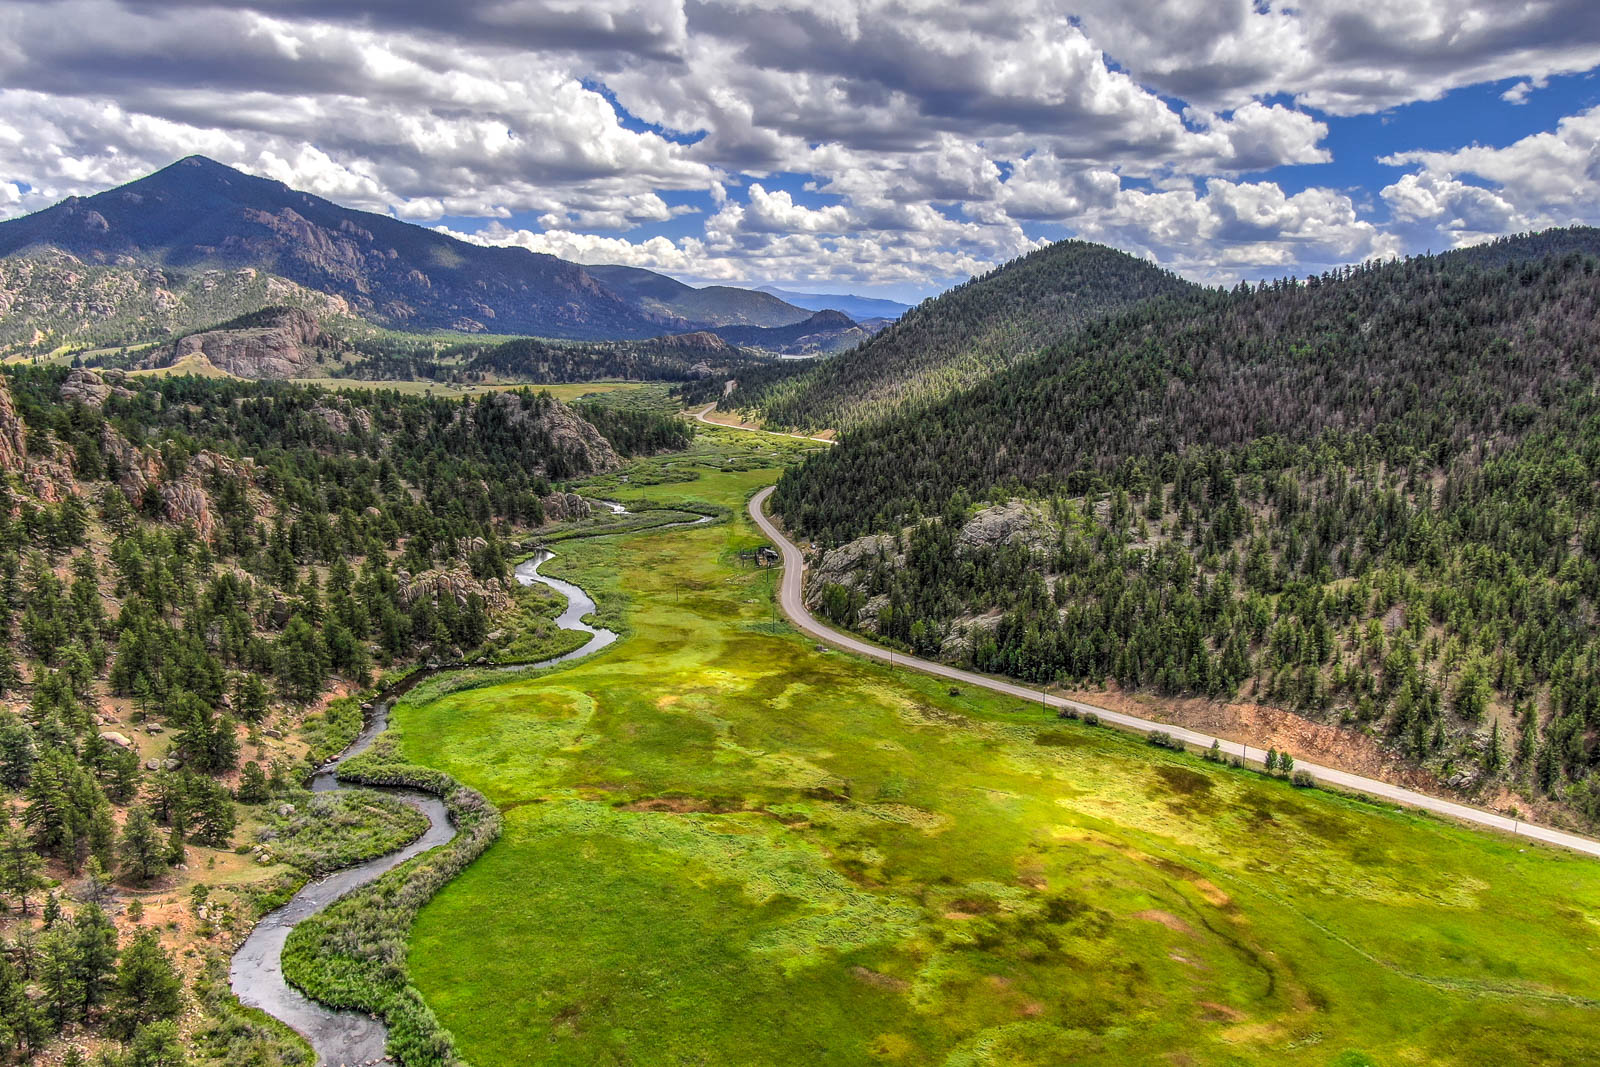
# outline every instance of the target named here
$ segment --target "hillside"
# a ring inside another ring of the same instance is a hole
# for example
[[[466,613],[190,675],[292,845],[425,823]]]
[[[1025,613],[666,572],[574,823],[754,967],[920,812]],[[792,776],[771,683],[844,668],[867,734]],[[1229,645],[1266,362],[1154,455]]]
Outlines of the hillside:
[[[933,654],[1020,676],[1260,702],[1364,728],[1410,758],[1475,789],[1515,786],[1600,819],[1600,644],[1592,624],[1600,607],[1600,410],[1600,242],[1595,231],[1563,231],[1471,250],[1178,301],[1156,302],[1090,326],[1076,337],[944,401],[858,430],[781,481],[775,504],[794,526],[838,551],[812,594],[831,616]]]
[[[710,332],[730,343],[788,356],[806,356],[838,352],[864,342],[873,335],[873,331],[862,327],[840,311],[819,311],[800,322],[779,327],[730,326],[717,328]]]
[[[68,346],[83,348],[115,347],[152,341],[208,327],[267,306],[293,306],[308,309],[322,319],[337,320],[350,316],[349,306],[342,298],[317,292],[250,267],[231,269],[178,269],[153,266],[100,266],[55,249],[38,249],[0,260],[0,355]]]
[[[614,292],[649,311],[709,326],[784,327],[806,319],[809,312],[766,292],[726,286],[693,287],[658,273],[635,267],[604,265],[585,267],[586,271]]]
[[[740,378],[739,388],[726,399],[723,406],[753,413],[772,425],[809,430],[849,427],[944,395],[980,379],[1095,318],[1151,298],[1191,293],[1196,287],[1143,260],[1097,244],[1065,240],[1030,254],[921,304],[861,347],[815,366]]]
[[[385,216],[348,209],[269,180],[250,176],[196,155],[125,186],[85,198],[73,198],[29,216],[0,223],[0,256],[53,247],[94,265],[153,267],[176,271],[253,268],[344,300],[354,314],[396,328],[520,333],[569,338],[647,337],[688,324],[675,316],[642,310],[605,287],[578,265],[521,249],[478,246]]]

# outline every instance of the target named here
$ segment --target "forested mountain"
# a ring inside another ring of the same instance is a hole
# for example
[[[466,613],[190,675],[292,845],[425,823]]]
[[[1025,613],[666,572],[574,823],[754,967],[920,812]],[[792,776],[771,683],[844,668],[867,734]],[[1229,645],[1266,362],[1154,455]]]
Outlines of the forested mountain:
[[[590,506],[560,482],[620,465],[622,455],[684,448],[691,434],[682,419],[565,405],[542,393],[493,393],[471,401],[318,390],[288,385],[17,367],[0,376],[0,892],[8,911],[0,960],[0,1056],[83,1064],[82,1046],[105,1047],[104,1063],[287,1064],[306,1060],[225,994],[234,934],[309,876],[352,862],[370,825],[333,801],[312,803],[302,784],[314,766],[352,739],[363,718],[355,699],[338,697],[382,672],[427,660],[498,654],[522,628],[529,593],[511,580],[508,556],[518,541],[547,523],[579,520]],[[374,839],[382,852],[408,839],[403,808],[394,808],[396,840]]]
[[[855,346],[871,338],[872,332],[860,326],[846,315],[837,311],[823,310],[791,325],[778,327],[728,326],[716,328],[712,333],[735,345],[751,347],[778,354],[795,356],[831,353]]]
[[[739,388],[724,401],[725,407],[754,413],[772,425],[809,430],[848,427],[948,393],[976,381],[1097,317],[1148,299],[1192,292],[1196,287],[1143,260],[1105,246],[1079,241],[1062,241],[1018,259],[917,306],[861,347],[814,366],[740,378]]]
[[[767,292],[726,286],[692,287],[669,277],[645,269],[618,265],[586,266],[586,271],[614,292],[646,310],[709,326],[783,327],[808,318],[808,311]]]
[[[1068,340],[961,393],[859,429],[782,480],[774,504],[795,527],[830,547],[876,531],[890,537],[852,543],[825,568],[832,576],[811,593],[833,617],[917,647],[1034,680],[1101,681],[1223,698],[1246,694],[1307,713],[1366,724],[1412,757],[1472,779],[1511,780],[1600,816],[1600,436],[1600,233],[1577,229],[1295,281],[1154,301],[1090,325]],[[975,512],[975,501],[1034,500]]]
[[[46,248],[0,259],[0,355],[49,352],[64,345],[90,349],[157,340],[205,328],[268,306],[292,306],[307,309],[323,320],[341,320],[351,313],[345,301],[250,268],[179,270],[150,266],[107,266],[90,264],[59,250]]]

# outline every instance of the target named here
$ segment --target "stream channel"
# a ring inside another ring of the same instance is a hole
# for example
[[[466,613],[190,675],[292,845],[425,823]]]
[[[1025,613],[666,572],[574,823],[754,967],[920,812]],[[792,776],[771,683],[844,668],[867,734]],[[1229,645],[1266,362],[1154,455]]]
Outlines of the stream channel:
[[[307,1039],[315,1052],[319,1067],[352,1067],[393,1063],[385,1055],[387,1032],[381,1021],[365,1013],[328,1009],[287,984],[280,956],[291,930],[303,920],[317,914],[348,893],[371,882],[420,853],[449,842],[456,833],[441,799],[429,793],[403,788],[380,789],[422,812],[429,820],[428,830],[409,844],[391,853],[309,882],[286,903],[263,917],[234,955],[230,969],[231,987],[242,1003],[273,1015]],[[515,579],[522,585],[544,584],[566,598],[566,608],[556,620],[557,627],[590,633],[590,639],[576,650],[548,660],[505,668],[509,670],[537,670],[587,656],[617,641],[618,634],[583,622],[597,608],[591,597],[578,586],[540,574],[538,569],[555,555],[546,548],[514,568]],[[359,735],[343,752],[316,771],[309,786],[314,794],[350,789],[337,780],[340,764],[366,751],[387,726],[393,702],[424,679],[456,667],[419,670],[375,698]],[[666,525],[656,529],[698,525],[713,521],[713,515]],[[617,516],[629,513],[620,503],[600,501]]]

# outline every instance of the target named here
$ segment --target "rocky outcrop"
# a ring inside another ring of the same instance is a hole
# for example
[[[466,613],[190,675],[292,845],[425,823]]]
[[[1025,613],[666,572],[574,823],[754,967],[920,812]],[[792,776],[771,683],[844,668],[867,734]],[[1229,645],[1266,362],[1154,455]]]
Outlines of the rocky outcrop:
[[[964,524],[956,539],[959,548],[986,548],[1021,544],[1036,550],[1044,549],[1053,542],[1055,535],[1054,527],[1035,504],[1023,501],[1012,502],[982,510]]]
[[[547,397],[532,397],[509,393],[490,393],[478,402],[501,408],[497,414],[519,433],[541,436],[548,440],[550,451],[566,456],[568,469],[587,473],[602,473],[621,467],[621,460],[608,441],[589,423],[564,404]],[[541,469],[535,473],[549,473]]]
[[[814,607],[819,601],[824,587],[834,584],[856,589],[865,578],[867,568],[881,558],[896,568],[904,565],[904,556],[897,551],[895,538],[883,533],[863,537],[823,553],[814,565],[808,578],[807,600]]]
[[[189,471],[205,479],[213,479],[219,476],[243,480],[248,484],[252,484],[256,469],[254,460],[250,458],[236,460],[212,451],[206,450],[198,453],[190,460]]]
[[[173,346],[172,363],[196,355],[204,355],[214,366],[236,376],[255,379],[279,379],[300,376],[318,361],[320,351],[329,341],[314,317],[302,308],[283,308],[260,326],[246,329],[209,331],[182,338]]]
[[[108,473],[131,503],[137,503],[148,486],[159,480],[160,466],[158,459],[135,446],[107,423],[101,430],[101,449],[107,465]]]
[[[60,399],[65,403],[77,402],[92,408],[100,408],[112,393],[112,387],[97,373],[84,369],[73,369],[59,388]]]
[[[14,406],[9,388],[4,379],[0,377],[0,470],[16,471],[21,469],[25,456],[25,434],[23,426]]]
[[[736,353],[735,348],[717,334],[709,331],[696,331],[685,333],[667,335],[656,339],[655,343],[664,349],[692,353],[702,353],[724,359]]]
[[[164,518],[173,523],[191,525],[198,536],[207,541],[214,540],[217,528],[209,488],[219,477],[240,480],[246,489],[247,495],[254,484],[254,461],[249,459],[238,460],[210,451],[202,451],[193,457],[181,475],[160,485],[159,490]]]
[[[556,492],[540,498],[546,522],[560,522],[573,521],[588,518],[592,513],[592,507],[589,502],[577,494]]]
[[[27,460],[24,477],[30,490],[40,503],[47,504],[59,503],[79,490],[72,471],[70,461],[55,457],[37,457]]]
[[[213,540],[216,524],[209,496],[197,478],[187,473],[183,478],[163,484],[158,489],[165,519],[179,525],[190,524],[199,537],[207,541]]]
[[[352,405],[335,406],[331,404],[319,404],[311,409],[311,413],[323,421],[330,431],[343,437],[354,433],[364,435],[370,432],[372,422],[370,412],[363,408]]]
[[[987,614],[955,621],[941,643],[940,658],[947,662],[962,662],[968,659],[977,641],[984,635],[992,633],[997,629],[1003,615],[998,610]]]
[[[465,607],[473,593],[481,598],[487,610],[492,612],[507,609],[511,604],[511,598],[500,581],[480,582],[473,577],[465,564],[459,563],[446,568],[437,568],[412,576],[405,572],[398,573],[400,601],[407,608],[423,597],[437,602],[450,597],[458,606]]]

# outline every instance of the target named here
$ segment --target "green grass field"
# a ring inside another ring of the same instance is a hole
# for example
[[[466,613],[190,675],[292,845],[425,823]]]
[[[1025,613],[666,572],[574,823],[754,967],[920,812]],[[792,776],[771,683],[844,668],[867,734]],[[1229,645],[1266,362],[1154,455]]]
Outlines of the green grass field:
[[[1588,860],[1212,765],[1102,728],[1046,720],[1035,707],[816,649],[772,617],[768,572],[740,568],[735,549],[759,543],[741,505],[801,443],[716,430],[689,455],[648,462],[591,490],[641,503],[706,502],[734,510],[731,523],[565,543],[548,571],[583,583],[630,636],[596,657],[554,672],[400,705],[393,720],[405,754],[482,791],[506,813],[506,835],[421,912],[408,961],[416,982],[473,1064],[1322,1064],[1575,1064],[1600,1059],[1600,865]]]

